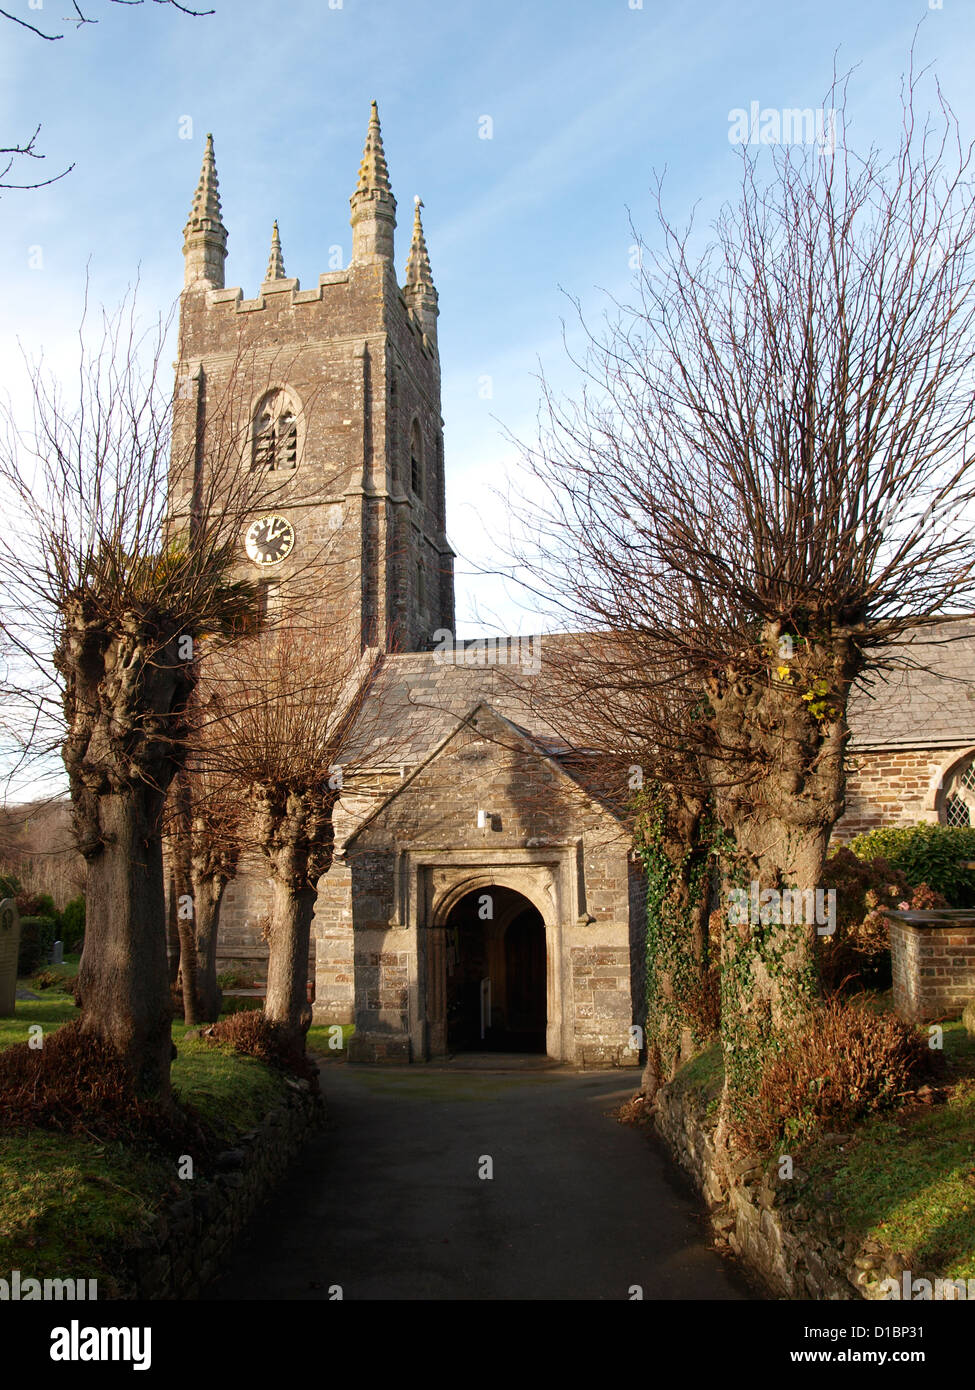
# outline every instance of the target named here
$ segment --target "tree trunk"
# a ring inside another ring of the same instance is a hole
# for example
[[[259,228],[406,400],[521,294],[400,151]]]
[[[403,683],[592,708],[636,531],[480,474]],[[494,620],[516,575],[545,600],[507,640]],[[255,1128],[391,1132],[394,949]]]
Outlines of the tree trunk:
[[[658,782],[649,787],[649,811],[639,833],[644,865],[648,875],[647,911],[646,1062],[641,1083],[643,1093],[652,1099],[659,1087],[672,1079],[681,1063],[712,1036],[718,1020],[713,1016],[713,962],[709,948],[708,921],[710,900],[709,839],[705,839],[705,801]]]
[[[251,792],[255,813],[255,831],[271,870],[272,904],[265,1014],[283,1025],[298,1045],[302,1046],[311,1020],[311,1009],[307,1001],[308,959],[312,920],[320,878],[330,870],[334,852],[333,813],[339,790],[302,781],[297,784],[253,784]]]
[[[844,752],[849,733],[846,716],[850,687],[863,663],[852,636],[840,630],[817,637],[789,639],[794,650],[776,656],[781,642],[781,626],[769,623],[764,630],[762,647],[769,665],[764,669],[732,669],[711,679],[708,690],[717,754],[710,762],[710,777],[716,814],[735,844],[728,862],[721,955],[721,1034],[725,1065],[725,1084],[718,1135],[721,1146],[729,1140],[737,1098],[753,1092],[779,1036],[806,1027],[819,995],[817,931],[830,925],[817,920],[817,890],[824,895],[824,870],[832,828],[845,808]]]
[[[166,793],[185,753],[185,709],[196,678],[192,664],[180,654],[180,627],[168,634],[161,630],[158,612],[135,604],[108,622],[90,593],[80,592],[61,603],[63,631],[54,655],[55,667],[64,676],[63,707],[68,730],[61,751],[71,784],[72,814],[78,849],[89,864],[85,959],[79,977],[83,1031],[99,1035],[131,1067],[138,1090],[145,1095],[169,1099],[172,1007],[166,952],[167,929],[162,846],[162,814]]]
[[[169,880],[169,890],[167,918],[167,948],[168,976],[171,990],[175,988],[179,979],[180,947],[177,917],[177,898],[176,875],[170,871]]]
[[[198,977],[196,943],[196,927],[192,916],[185,916],[177,912],[177,918],[180,948],[180,981],[183,1006],[183,1018],[186,1026],[196,1026],[203,1020],[200,1012],[198,1000]]]
[[[272,881],[272,905],[267,987],[265,1014],[272,1020],[281,1024],[301,1046],[311,1022],[311,1011],[307,1001],[307,982],[311,927],[318,888],[308,887],[297,888],[274,877]]]
[[[214,1022],[218,1020],[222,1004],[222,992],[218,983],[216,965],[220,908],[227,880],[224,876],[206,877],[193,874],[194,901],[196,912],[196,949],[197,969],[196,988],[198,1019],[202,1022]]]
[[[175,830],[172,838],[173,874],[176,897],[176,923],[179,945],[179,965],[184,1021],[187,1026],[195,1026],[202,1021],[199,1011],[197,986],[198,966],[196,951],[196,928],[195,921],[197,906],[193,889],[191,863],[192,803],[186,772],[182,770],[176,777],[173,789],[173,807]]]
[[[97,1036],[118,1051],[131,1071],[140,1094],[167,1099],[170,1091],[171,1031],[172,1005],[167,983],[162,848],[160,825],[161,796],[144,786],[99,797],[99,816],[103,837],[101,849],[88,855],[86,941],[78,979],[82,1001],[81,1030]]]

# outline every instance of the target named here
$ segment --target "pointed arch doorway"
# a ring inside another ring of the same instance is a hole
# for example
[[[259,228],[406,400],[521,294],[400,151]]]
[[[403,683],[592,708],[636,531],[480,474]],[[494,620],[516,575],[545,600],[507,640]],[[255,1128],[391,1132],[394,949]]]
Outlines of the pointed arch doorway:
[[[527,897],[512,888],[491,884],[468,891],[451,906],[444,923],[444,993],[447,1052],[480,1051],[546,1053],[547,1015],[546,929],[541,912]]]

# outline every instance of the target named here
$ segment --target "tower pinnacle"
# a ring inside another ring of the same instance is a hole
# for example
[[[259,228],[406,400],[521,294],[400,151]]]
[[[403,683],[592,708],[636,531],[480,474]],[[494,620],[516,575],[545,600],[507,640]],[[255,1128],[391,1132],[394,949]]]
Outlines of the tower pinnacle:
[[[393,260],[393,234],[396,223],[396,201],[392,193],[382,141],[377,104],[373,100],[363,156],[360,166],[357,187],[351,199],[353,238],[353,261],[359,265]]]
[[[222,288],[224,284],[224,267],[228,233],[222,222],[212,135],[208,134],[200,176],[187,223],[184,228],[184,241],[183,252],[185,260],[184,285],[208,288]]]
[[[285,278],[285,270],[277,220],[273,224],[269,260],[265,277],[265,281],[271,281]]]
[[[377,102],[373,100],[363,157],[360,166],[356,193],[372,191],[379,189],[390,191],[389,175],[383,147]]]
[[[437,292],[433,280],[431,267],[422,224],[420,210],[424,205],[418,195],[414,200],[415,208],[412,241],[406,269],[406,282],[403,293],[427,337],[436,340],[436,321],[439,313]]]
[[[421,219],[420,210],[424,205],[417,195],[414,200],[415,207],[412,242],[406,269],[406,287],[410,289],[426,286],[433,287],[432,272]]]

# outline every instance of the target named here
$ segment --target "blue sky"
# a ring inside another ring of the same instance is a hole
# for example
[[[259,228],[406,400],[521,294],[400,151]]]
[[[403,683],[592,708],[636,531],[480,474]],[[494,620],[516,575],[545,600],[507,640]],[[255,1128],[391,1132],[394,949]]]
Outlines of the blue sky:
[[[571,293],[598,317],[604,290],[624,295],[631,280],[629,215],[652,245],[654,237],[650,191],[654,172],[666,169],[666,206],[681,221],[696,202],[705,221],[735,189],[739,163],[728,139],[729,111],[755,102],[774,108],[820,106],[837,54],[840,70],[859,64],[849,95],[854,139],[890,146],[897,138],[899,79],[919,20],[918,59],[931,62],[969,137],[975,134],[971,65],[975,49],[975,6],[965,0],[834,0],[813,5],[619,0],[331,0],[213,0],[214,16],[192,20],[151,2],[137,8],[93,0],[81,7],[100,22],[75,30],[60,24],[67,0],[5,1],[12,12],[66,36],[50,44],[0,19],[0,145],[26,138],[39,121],[47,173],[76,163],[68,177],[39,192],[6,192],[0,199],[0,367],[16,395],[18,343],[64,372],[73,360],[87,265],[91,300],[113,306],[138,276],[143,310],[167,310],[182,287],[182,235],[208,130],[214,137],[229,249],[226,282],[253,296],[264,272],[272,219],[279,220],[287,272],[313,286],[336,244],[350,254],[349,208],[372,97],[378,99],[391,178],[399,204],[397,265],[405,267],[413,194],[423,196],[429,249],[440,296],[449,533],[458,555],[458,619],[469,635],[474,607],[509,630],[534,628],[502,585],[475,573],[504,542],[505,512],[495,493],[515,457],[504,431],[530,439],[537,405],[539,361],[559,386],[573,385],[560,337]],[[479,138],[487,115],[494,138]]]

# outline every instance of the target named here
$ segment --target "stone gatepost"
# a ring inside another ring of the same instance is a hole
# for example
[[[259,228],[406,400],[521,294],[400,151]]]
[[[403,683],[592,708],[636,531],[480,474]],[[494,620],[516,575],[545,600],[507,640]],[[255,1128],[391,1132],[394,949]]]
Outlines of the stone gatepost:
[[[0,901],[0,1017],[9,1017],[14,1015],[15,1010],[16,988],[20,935],[20,920],[15,900],[9,898]]]
[[[894,1003],[897,1013],[908,1022],[918,1023],[960,1016],[967,1002],[975,997],[975,909],[926,911],[889,911]]]

